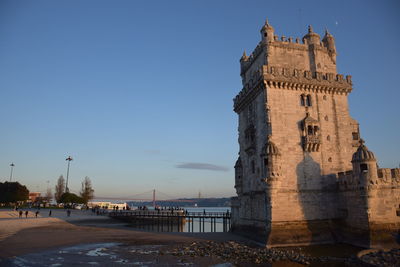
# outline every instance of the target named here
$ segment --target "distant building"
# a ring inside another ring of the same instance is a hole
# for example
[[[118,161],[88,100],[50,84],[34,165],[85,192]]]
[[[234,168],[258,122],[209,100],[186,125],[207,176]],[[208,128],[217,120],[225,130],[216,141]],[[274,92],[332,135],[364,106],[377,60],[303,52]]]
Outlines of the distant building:
[[[37,199],[41,197],[41,193],[39,192],[29,192],[29,195],[28,202],[32,202],[32,203],[36,201]]]
[[[369,247],[385,244],[395,244],[395,238],[400,225],[400,169],[379,169],[373,153],[367,149],[360,137],[359,124],[349,115],[348,94],[353,90],[351,77],[338,74],[336,68],[336,51],[334,38],[327,30],[322,38],[309,27],[308,32],[302,39],[275,35],[273,28],[267,21],[261,30],[261,40],[253,52],[248,56],[244,53],[240,60],[243,88],[234,100],[234,111],[238,114],[239,126],[239,157],[235,165],[235,187],[238,196],[232,199],[232,213],[233,231],[244,233],[271,246],[302,244],[344,242]]]

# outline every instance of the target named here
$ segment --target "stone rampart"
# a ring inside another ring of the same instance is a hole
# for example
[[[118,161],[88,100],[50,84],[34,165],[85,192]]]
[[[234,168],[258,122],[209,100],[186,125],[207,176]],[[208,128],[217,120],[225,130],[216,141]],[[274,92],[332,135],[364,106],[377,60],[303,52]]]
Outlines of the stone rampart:
[[[256,94],[260,88],[264,88],[265,85],[276,88],[298,90],[323,92],[328,94],[330,93],[347,94],[351,92],[352,88],[352,82],[350,74],[345,77],[341,74],[314,72],[292,68],[287,68],[264,65],[257,71],[253,75],[244,86],[244,87],[234,99],[234,110],[238,112],[243,103],[252,95]],[[259,83],[263,81],[262,86]]]
[[[268,49],[268,46],[283,48],[288,48],[296,50],[309,51],[311,46],[308,44],[306,39],[297,37],[296,38],[290,37],[274,35],[274,41],[267,43],[260,41],[256,47],[250,55],[243,61],[241,70],[241,74],[245,73],[263,51]],[[312,45],[312,49],[319,50],[329,54],[330,52],[329,50],[321,40],[318,45]]]
[[[391,186],[400,187],[400,168],[392,168],[394,169],[386,168],[380,168],[377,172],[377,177],[379,178],[373,179],[368,179],[367,183],[368,189],[377,188],[381,186]],[[355,176],[352,170],[345,172],[338,172],[338,182],[340,190],[344,190],[353,189],[357,187],[364,187],[365,185],[360,182],[360,176]]]

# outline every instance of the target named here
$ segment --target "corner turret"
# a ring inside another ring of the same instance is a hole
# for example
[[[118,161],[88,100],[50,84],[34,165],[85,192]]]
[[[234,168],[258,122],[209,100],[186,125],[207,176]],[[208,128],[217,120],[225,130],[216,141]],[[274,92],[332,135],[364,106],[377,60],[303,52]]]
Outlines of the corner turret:
[[[319,45],[320,43],[320,36],[318,34],[314,32],[312,27],[310,24],[308,28],[308,33],[303,37],[303,41],[305,44],[312,45]]]
[[[248,60],[248,57],[245,50],[243,52],[242,58],[241,56],[240,61],[241,63]]]
[[[325,30],[325,34],[322,40],[322,41],[324,45],[328,50],[331,54],[332,53],[336,54],[335,41],[333,36],[329,33],[327,29]]]
[[[261,179],[270,183],[273,181],[278,179],[281,174],[280,153],[278,147],[271,141],[271,137],[269,134],[267,143],[264,147],[260,156],[262,157],[263,161],[263,177],[265,177],[266,178]]]
[[[261,30],[260,30],[262,41],[266,43],[269,43],[274,41],[274,28],[268,23],[268,19],[266,19],[265,23]]]
[[[354,174],[358,177],[359,177],[364,180],[363,183],[367,184],[367,180],[375,180],[378,178],[377,171],[377,162],[373,152],[372,152],[363,144],[365,143],[363,139],[360,139],[360,144],[356,152],[353,154],[352,159],[353,168]]]
[[[245,70],[247,69],[249,61],[249,57],[246,55],[246,51],[244,50],[242,57],[240,59],[240,63],[241,69],[240,74],[242,79],[242,83],[244,86],[245,80]]]
[[[236,162],[235,167],[234,165],[235,171],[235,186],[234,186],[238,195],[241,195],[243,191],[243,170],[241,158],[239,157]]]

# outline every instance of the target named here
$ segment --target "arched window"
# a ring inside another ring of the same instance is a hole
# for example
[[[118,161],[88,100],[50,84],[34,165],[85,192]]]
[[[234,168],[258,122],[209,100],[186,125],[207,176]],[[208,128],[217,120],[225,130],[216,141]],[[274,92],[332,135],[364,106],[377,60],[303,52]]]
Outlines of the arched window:
[[[317,135],[318,133],[319,127],[318,126],[314,126],[314,135]]]
[[[308,128],[308,135],[313,135],[313,128],[310,124],[307,128]]]
[[[307,95],[306,100],[306,106],[312,106],[311,97],[311,95]]]
[[[368,167],[367,164],[360,164],[360,168],[361,172],[368,171]]]
[[[301,106],[305,106],[305,95],[303,94],[301,95],[300,96],[300,102]]]

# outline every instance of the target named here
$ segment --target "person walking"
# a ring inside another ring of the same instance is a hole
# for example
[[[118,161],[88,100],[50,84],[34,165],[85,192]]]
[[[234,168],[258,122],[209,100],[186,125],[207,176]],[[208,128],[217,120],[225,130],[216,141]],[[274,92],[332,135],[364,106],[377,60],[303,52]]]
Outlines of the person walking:
[[[49,214],[48,216],[51,217],[52,215],[52,209],[51,211],[50,209]]]
[[[35,217],[36,219],[39,213],[38,209],[35,213]]]
[[[67,216],[70,217],[71,212],[68,208],[67,212]]]
[[[28,217],[28,213],[29,213],[27,209],[25,212],[26,219]]]
[[[23,211],[21,210],[19,210],[19,218],[22,218]]]

